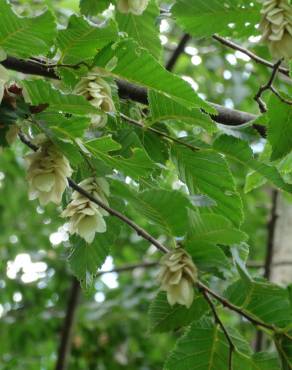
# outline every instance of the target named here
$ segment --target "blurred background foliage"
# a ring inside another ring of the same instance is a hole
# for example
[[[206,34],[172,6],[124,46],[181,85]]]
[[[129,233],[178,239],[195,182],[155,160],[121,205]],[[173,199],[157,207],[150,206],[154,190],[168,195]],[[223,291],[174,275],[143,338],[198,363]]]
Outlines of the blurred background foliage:
[[[23,157],[23,144],[15,143],[11,149],[6,149],[0,156],[0,254],[1,258],[0,283],[0,370],[48,370],[53,369],[55,365],[59,340],[72,280],[72,275],[67,261],[70,251],[67,232],[54,206],[41,208],[37,202],[28,200]],[[107,370],[125,369],[132,370],[160,370],[168,352],[173,345],[179,333],[165,334],[149,334],[147,312],[151,301],[157,293],[156,268],[140,269],[130,272],[106,274],[97,278],[93,289],[81,296],[73,339],[69,369]],[[183,76],[202,96],[213,102],[253,113],[257,113],[257,107],[253,99],[259,85],[267,80],[270,72],[264,67],[251,62],[240,52],[227,49],[212,39],[191,39],[173,70]],[[245,221],[243,229],[249,235],[250,261],[264,262],[267,237],[267,223],[270,211],[271,188],[265,187],[244,195]],[[145,260],[156,261],[159,257],[150,246],[125,226],[121,235],[113,247],[102,269],[107,270],[120,266]],[[54,10],[60,23],[66,24],[65,19],[79,8],[78,0],[65,0],[29,1],[11,1],[22,15],[36,14],[46,6]],[[182,33],[168,18],[161,17],[159,21],[161,41],[165,50],[163,58],[166,63],[179,41]],[[258,43],[259,38],[256,34],[246,40],[240,40],[240,44],[269,60],[267,49]],[[247,170],[236,163],[233,170],[239,189],[243,190]],[[225,321],[245,326],[237,317],[225,314]],[[251,342],[255,334],[250,328],[245,330],[246,338]],[[264,269],[260,268],[254,271],[260,275]],[[155,226],[148,226],[148,231],[155,230]],[[289,89],[283,83],[282,90]],[[167,5],[162,1],[161,6]]]

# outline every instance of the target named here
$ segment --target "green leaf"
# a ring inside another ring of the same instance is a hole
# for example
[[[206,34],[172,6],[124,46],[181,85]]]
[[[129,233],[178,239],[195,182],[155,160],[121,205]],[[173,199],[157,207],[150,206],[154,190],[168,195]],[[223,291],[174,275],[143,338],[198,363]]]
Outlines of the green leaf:
[[[196,152],[174,145],[172,151],[172,158],[177,168],[180,177],[187,185],[191,195],[195,195],[199,193],[205,194],[216,202],[216,206],[208,208],[209,210],[222,215],[226,218],[232,221],[235,225],[239,225],[242,221],[243,217],[242,204],[240,196],[236,190],[234,180],[225,160],[221,155],[211,150],[201,150]]]
[[[214,149],[224,154],[232,159],[237,161],[260,174],[268,180],[275,186],[280,189],[284,190],[290,193],[292,192],[292,185],[286,184],[280,175],[277,169],[267,164],[257,161],[254,157],[251,149],[248,144],[245,142],[230,136],[222,135],[216,140],[213,145]]]
[[[95,139],[85,143],[85,145],[90,152],[99,159],[103,161],[112,168],[120,171],[134,179],[138,179],[141,177],[146,177],[154,170],[155,164],[148,156],[144,149],[136,148],[132,150],[132,156],[128,158],[125,158],[119,155],[115,156],[112,156],[108,154],[109,151],[116,150],[120,148],[120,144],[116,143],[111,139],[110,148],[102,143],[98,142],[99,139]]]
[[[253,170],[247,174],[246,179],[244,191],[247,193],[255,189],[264,185],[268,180],[258,172],[257,172]],[[269,164],[272,150],[271,147],[270,143],[268,141],[265,143],[264,150],[259,154],[258,159],[261,163],[262,162]]]
[[[44,54],[48,53],[56,35],[56,28],[55,19],[49,10],[36,17],[18,17],[6,0],[2,0],[0,3],[0,16],[1,20],[0,25],[0,47],[4,49],[7,54],[24,58],[30,57],[34,55]]]
[[[91,122],[88,117],[72,116],[68,117],[59,113],[55,112],[44,111],[44,112],[35,115],[35,118],[40,121],[44,121],[47,127],[49,128],[57,135],[61,138],[78,138],[82,137],[85,131],[89,126]]]
[[[191,212],[189,216],[189,232],[186,241],[184,245],[201,271],[217,271],[213,269],[225,270],[224,269],[230,270],[231,264],[221,248],[217,244],[231,245],[243,242],[247,239],[247,235],[241,231],[235,228],[231,222],[220,215],[203,213],[201,214]]]
[[[74,275],[82,282],[83,286],[87,288],[91,286],[92,282],[92,278],[96,275],[98,270],[102,265],[106,258],[109,253],[109,246],[96,243],[88,244],[80,238],[74,238],[73,247],[71,253],[69,257],[69,262]]]
[[[229,346],[226,338],[218,325],[214,325],[210,320],[202,319],[200,321],[196,321],[192,324],[184,335],[178,341],[175,348],[170,355],[165,364],[164,370],[188,370],[192,369],[201,370],[224,370],[228,369],[229,355]],[[250,359],[246,354],[241,354],[238,350],[234,354],[234,369],[239,370],[252,370],[252,363]],[[240,347],[246,348],[247,347],[243,340],[238,335],[232,337],[235,343]]]
[[[208,214],[206,213],[200,214],[193,212],[190,218],[190,225],[188,237],[192,242],[194,244],[198,244],[202,242],[220,244],[230,245],[242,242],[247,240],[248,236],[243,232],[235,228],[230,221],[222,216],[214,214]]]
[[[169,235],[175,235],[179,236],[184,235],[187,229],[186,223],[187,217],[187,207],[191,206],[186,197],[181,193],[177,191],[161,190],[156,190],[152,190],[146,191],[139,195],[140,202],[135,202],[135,208],[137,211],[139,207],[139,212],[151,220],[154,225],[158,225]]]
[[[117,12],[116,19],[119,26],[119,30],[127,33],[128,37],[135,39],[139,45],[143,47],[149,51],[157,59],[159,59],[161,54],[161,43],[159,37],[159,31],[156,23],[156,19],[160,16],[159,8],[157,5],[155,0],[151,0],[148,6],[142,15],[135,15],[131,13],[125,14]]]
[[[174,191],[159,189],[153,189],[144,191],[139,193],[119,182],[114,182],[113,187],[115,194],[120,196],[120,198],[128,201],[130,206],[139,214],[143,216],[153,224],[160,228],[166,235],[173,236],[173,235],[182,236],[187,232],[187,211],[188,207],[192,207],[186,196],[178,191]]]
[[[151,124],[161,121],[170,120],[178,120],[193,126],[199,126],[206,130],[207,132],[212,133],[216,132],[217,128],[215,124],[212,120],[209,115],[205,114],[199,109],[194,108],[192,109],[187,109],[185,106],[181,105],[172,99],[170,99],[165,96],[154,91],[150,90],[148,93],[149,104],[151,112]]]
[[[291,323],[292,317],[292,310],[287,289],[282,288],[271,283],[260,282],[256,282],[248,280],[239,280],[228,288],[225,295],[226,295],[227,299],[247,313],[257,318],[266,323],[275,325],[279,327],[285,327]]]
[[[169,72],[160,64],[156,60],[147,50],[142,48],[135,42],[131,40],[124,40],[103,49],[95,58],[94,65],[102,68],[114,77],[126,80],[131,83],[134,83],[167,95],[171,98],[187,106],[204,108],[206,111],[215,113],[213,109],[196,94],[189,84],[179,77]]]
[[[247,174],[246,179],[244,190],[246,194],[247,193],[266,184],[267,181],[268,180],[259,173],[254,171],[251,171],[251,172]]]
[[[49,109],[50,111],[70,113],[83,115],[84,114],[96,113],[98,111],[82,96],[70,94],[65,94],[58,90],[53,87],[49,82],[43,80],[37,79],[39,80],[24,80],[20,83],[24,86],[24,94],[26,102],[28,102],[33,105],[48,104]]]
[[[102,48],[109,43],[116,40],[118,36],[116,25],[113,21],[109,22],[105,27],[97,27],[87,22],[83,17],[72,15],[69,20],[69,24],[65,30],[59,30],[57,38],[57,45],[61,52],[60,63],[66,63],[75,64],[79,62],[88,60],[92,58],[96,55],[98,50]]]
[[[197,292],[194,299],[192,306],[188,309],[186,307],[177,304],[173,306],[170,306],[167,300],[166,293],[161,291],[155,298],[152,302],[149,309],[149,314],[150,326],[149,330],[152,332],[165,332],[175,330],[189,324],[195,320],[199,320],[203,315],[209,311],[209,307],[202,295]]]
[[[81,154],[78,146],[66,141],[62,140],[61,140],[57,137],[52,137],[51,135],[47,135],[50,136],[52,140],[59,148],[67,158],[72,166],[77,167],[83,160],[84,159]]]
[[[121,148],[120,144],[113,140],[111,136],[104,136],[99,138],[91,140],[86,142],[86,146],[92,151],[107,153],[118,150]]]
[[[263,352],[259,353],[256,353],[253,357],[254,366],[254,370],[273,370],[280,369],[279,359],[278,358],[276,354],[277,353],[270,353]]]
[[[226,256],[221,248],[215,244],[202,242],[198,244],[194,244],[191,239],[190,239],[185,242],[184,246],[185,248],[191,256],[196,265],[200,271],[212,272],[211,273],[222,276],[222,270],[226,270],[230,271],[231,267],[231,264],[229,260]]]
[[[276,96],[272,95],[269,101],[268,110],[268,116],[269,120],[268,127],[268,135],[267,137],[272,146],[272,151],[271,160],[273,161],[281,158],[291,152],[292,148],[292,107],[280,101]]]
[[[94,241],[90,244],[87,244],[84,240],[79,237],[71,237],[72,245],[73,246],[69,258],[70,266],[75,276],[81,281],[84,288],[89,289],[93,282],[93,279],[109,254],[111,247],[120,234],[121,226],[121,222],[117,219],[113,217],[106,217],[105,219],[107,226],[107,231],[102,234],[96,234]]]
[[[224,1],[210,0],[206,1],[198,0],[177,0],[177,1],[172,10],[172,12],[176,19],[178,24],[187,32],[197,37],[206,37],[211,36],[216,33],[220,33],[224,35],[233,35],[239,37],[249,35],[255,33],[255,25],[260,21],[260,13],[258,5],[247,0],[230,0]],[[232,23],[232,27],[228,26]]]
[[[94,16],[108,8],[111,2],[112,1],[106,0],[81,0],[80,3],[80,12],[85,15],[90,15]]]
[[[292,368],[292,340],[291,331],[290,334],[290,338],[287,338],[287,336],[281,335],[277,335],[275,338],[275,342],[282,364],[282,369],[285,370],[291,370]]]

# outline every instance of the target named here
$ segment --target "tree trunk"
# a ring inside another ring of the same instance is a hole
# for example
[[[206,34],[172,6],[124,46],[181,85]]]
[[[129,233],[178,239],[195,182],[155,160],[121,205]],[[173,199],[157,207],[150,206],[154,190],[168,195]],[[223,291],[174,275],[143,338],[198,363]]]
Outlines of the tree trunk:
[[[276,224],[275,236],[274,241],[274,250],[272,263],[273,265],[271,272],[271,281],[281,285],[286,285],[292,283],[292,203],[287,201],[282,194],[279,194],[277,209],[277,213],[278,217]]]

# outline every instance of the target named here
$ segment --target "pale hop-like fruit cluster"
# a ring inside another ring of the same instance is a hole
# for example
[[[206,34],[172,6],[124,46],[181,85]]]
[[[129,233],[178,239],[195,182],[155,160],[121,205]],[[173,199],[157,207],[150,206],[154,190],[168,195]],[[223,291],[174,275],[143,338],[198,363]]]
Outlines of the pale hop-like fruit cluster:
[[[263,5],[261,12],[262,16],[262,20],[260,26],[260,28],[263,34],[262,39],[267,42],[270,50],[273,55],[278,58],[283,58],[288,59],[292,58],[292,7],[289,3],[289,0],[259,0]]]
[[[93,70],[86,76],[81,78],[81,79],[75,87],[74,92],[79,95],[83,95],[90,103],[94,107],[101,111],[99,114],[91,115],[91,119],[93,126],[97,127],[101,127],[106,124],[107,116],[101,112],[110,113],[115,112],[115,108],[112,96],[111,88],[108,82],[104,78],[100,76],[98,72]]]
[[[69,232],[72,234],[77,234],[81,237],[88,243],[92,243],[96,233],[104,233],[106,230],[106,224],[103,217],[109,214],[103,209],[83,195],[76,191],[74,191],[72,195],[72,200],[68,205],[66,209],[62,212],[61,217],[70,217],[69,224]],[[108,205],[107,197],[109,196],[109,186],[107,181],[102,178],[95,178],[91,177],[84,180],[79,184],[80,187],[105,204]]]
[[[141,15],[147,7],[149,2],[149,0],[118,0],[117,7],[120,12],[125,13],[132,13],[136,15]]]
[[[167,293],[167,299],[170,305],[172,306],[177,303],[183,305],[189,308],[192,304],[194,297],[194,288],[193,286],[197,279],[198,272],[196,267],[192,260],[191,256],[182,248],[177,248],[165,255],[161,260],[161,269],[158,278],[161,285],[161,290],[166,291]]]
[[[38,198],[42,206],[52,202],[56,204],[61,204],[62,196],[68,184],[67,177],[71,176],[72,172],[69,161],[67,159],[51,141],[47,140],[44,135],[38,135],[33,142],[40,148],[36,152],[28,154],[25,158],[28,163],[27,177],[29,185],[29,196],[30,200]]]

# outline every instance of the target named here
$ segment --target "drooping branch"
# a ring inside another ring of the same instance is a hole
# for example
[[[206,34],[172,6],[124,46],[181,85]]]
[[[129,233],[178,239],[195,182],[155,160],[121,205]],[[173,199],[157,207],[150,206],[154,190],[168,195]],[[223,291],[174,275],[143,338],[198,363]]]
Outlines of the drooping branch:
[[[225,307],[232,311],[236,312],[237,313],[248,320],[249,321],[256,326],[262,327],[274,331],[272,332],[277,332],[277,329],[273,326],[275,325],[268,324],[251,316],[243,310],[230,302],[226,299],[215,292],[201,282],[198,282],[198,286],[200,289],[205,291],[219,302]]]
[[[139,226],[130,219],[118,211],[108,206],[93,196],[88,192],[75,183],[72,179],[68,178],[68,182],[70,187],[78,192],[97,205],[105,210],[111,215],[118,218],[123,222],[135,230],[137,234],[152,244],[163,253],[167,253],[170,251],[166,247],[162,245],[159,241],[152,236],[145,230]]]
[[[152,244],[163,253],[168,253],[169,250],[156,239],[145,230],[139,226],[133,221],[118,211],[108,206],[81,187],[70,178],[68,178],[68,184],[71,188],[84,196],[91,201],[96,204],[100,207],[105,210],[111,215],[118,218],[123,222],[135,230],[137,234]],[[20,140],[34,151],[38,150],[38,147],[31,143],[29,139],[21,132],[19,135]]]
[[[113,209],[106,205],[98,199],[93,196],[85,190],[76,184],[73,180],[69,178],[68,183],[70,187],[86,197],[100,207],[106,210],[109,214],[118,218],[126,224],[135,230],[141,237],[150,242],[159,250],[164,254],[170,251],[164,246],[156,239],[152,236],[145,230],[136,224],[133,221],[116,210]],[[226,298],[222,297],[204,284],[198,280],[197,286],[200,290],[205,292],[214,298],[219,302],[225,307],[237,313],[249,321],[256,326],[265,328],[270,330],[276,333],[281,333],[288,336],[288,334],[284,333],[271,324],[266,323],[250,315],[242,309],[227,300]],[[32,144],[29,145],[29,141],[26,137],[23,141],[24,136],[22,133],[19,137],[23,143],[29,146],[31,149],[36,150],[37,148]]]

